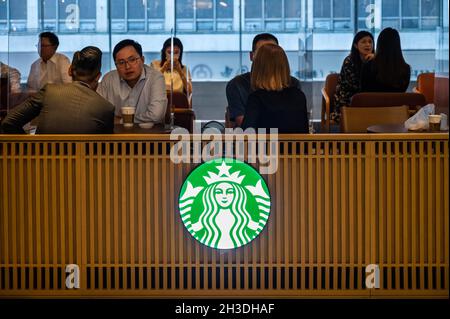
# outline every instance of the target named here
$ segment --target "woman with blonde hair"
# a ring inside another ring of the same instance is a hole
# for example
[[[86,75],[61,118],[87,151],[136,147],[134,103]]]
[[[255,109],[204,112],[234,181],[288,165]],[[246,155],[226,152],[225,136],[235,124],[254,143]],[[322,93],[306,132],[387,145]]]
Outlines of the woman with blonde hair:
[[[308,120],[305,95],[299,88],[290,86],[291,79],[289,63],[286,54],[282,48],[275,44],[269,43],[260,47],[257,51],[253,62],[251,74],[251,85],[254,92],[250,94],[248,99],[242,127],[244,129],[251,127],[256,129],[261,128],[278,128],[279,133],[308,133]]]

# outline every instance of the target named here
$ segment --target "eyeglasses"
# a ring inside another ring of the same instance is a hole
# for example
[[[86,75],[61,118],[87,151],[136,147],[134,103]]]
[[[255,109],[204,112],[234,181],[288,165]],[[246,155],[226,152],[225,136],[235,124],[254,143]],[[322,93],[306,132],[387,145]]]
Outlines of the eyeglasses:
[[[42,47],[40,48],[45,47],[51,47],[55,45],[52,44],[37,44],[35,45],[37,48]]]
[[[120,60],[115,63],[117,67],[124,68],[126,64],[129,64],[131,66],[135,65],[141,58],[142,57],[130,57],[125,60]]]

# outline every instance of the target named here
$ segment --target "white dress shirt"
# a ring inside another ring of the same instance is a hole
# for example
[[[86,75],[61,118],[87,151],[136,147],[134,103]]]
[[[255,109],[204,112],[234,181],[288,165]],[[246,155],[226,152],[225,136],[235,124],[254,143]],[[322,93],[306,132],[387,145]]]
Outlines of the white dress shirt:
[[[135,86],[131,88],[126,81],[121,78],[117,70],[110,71],[104,76],[98,87],[97,92],[115,106],[115,116],[121,116],[121,107],[126,106],[132,106],[136,107],[135,118],[134,116],[135,123],[139,123],[150,122],[159,123],[163,122],[167,106],[167,97],[165,87],[165,83],[163,75],[158,71],[144,64],[143,70],[139,79]]]
[[[68,71],[70,65],[70,61],[68,57],[64,55],[59,53],[55,53],[46,63],[40,58],[34,62],[31,66],[27,84],[28,88],[36,91],[41,89],[46,83],[56,84],[71,83],[72,81],[71,77],[69,76]]]

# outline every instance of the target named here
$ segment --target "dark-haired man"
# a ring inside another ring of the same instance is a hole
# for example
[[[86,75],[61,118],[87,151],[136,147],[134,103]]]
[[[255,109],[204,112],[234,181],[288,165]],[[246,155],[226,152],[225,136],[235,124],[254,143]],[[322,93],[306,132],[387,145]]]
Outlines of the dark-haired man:
[[[228,82],[226,89],[226,97],[227,97],[230,119],[237,127],[241,126],[244,116],[248,97],[251,92],[251,77],[250,72],[248,72],[237,76]],[[252,62],[258,49],[265,44],[269,43],[278,44],[278,39],[273,35],[269,33],[262,33],[255,36],[252,43],[252,50],[249,55]],[[291,86],[301,88],[299,80],[291,76]]]
[[[118,43],[113,50],[113,56],[117,69],[107,73],[102,80],[97,91],[101,95],[116,107],[115,111],[116,117],[121,117],[120,109],[124,106],[132,106],[136,108],[134,119],[136,123],[152,122],[157,123],[163,122],[167,105],[167,100],[164,77],[160,72],[144,64],[144,58],[141,45],[135,41],[127,39]]]
[[[68,70],[70,65],[70,61],[68,57],[56,51],[59,45],[59,40],[55,33],[49,32],[44,32],[39,35],[39,43],[37,44],[38,52],[41,57],[31,65],[27,83],[28,89],[32,91],[37,91],[43,87],[47,83],[57,84],[70,83],[72,78],[68,74]]]
[[[90,46],[74,53],[73,60],[68,72],[74,81],[68,84],[47,84],[35,95],[29,98],[10,112],[2,123],[3,133],[24,133],[23,126],[38,116],[36,133],[47,134],[82,134],[113,133],[114,121],[114,106],[95,92],[98,85],[98,81],[101,75],[101,62],[102,52],[96,47]]]

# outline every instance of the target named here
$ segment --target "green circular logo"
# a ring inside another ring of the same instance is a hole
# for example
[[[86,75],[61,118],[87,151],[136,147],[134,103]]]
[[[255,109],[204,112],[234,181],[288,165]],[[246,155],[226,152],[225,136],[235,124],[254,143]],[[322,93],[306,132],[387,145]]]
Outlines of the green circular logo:
[[[239,247],[246,244],[258,236],[267,222],[270,212],[270,194],[264,180],[254,168],[239,160],[224,158],[210,161],[201,165],[191,172],[181,188],[179,203],[180,214],[184,224],[190,233],[199,241],[208,246],[219,249],[230,249]]]

